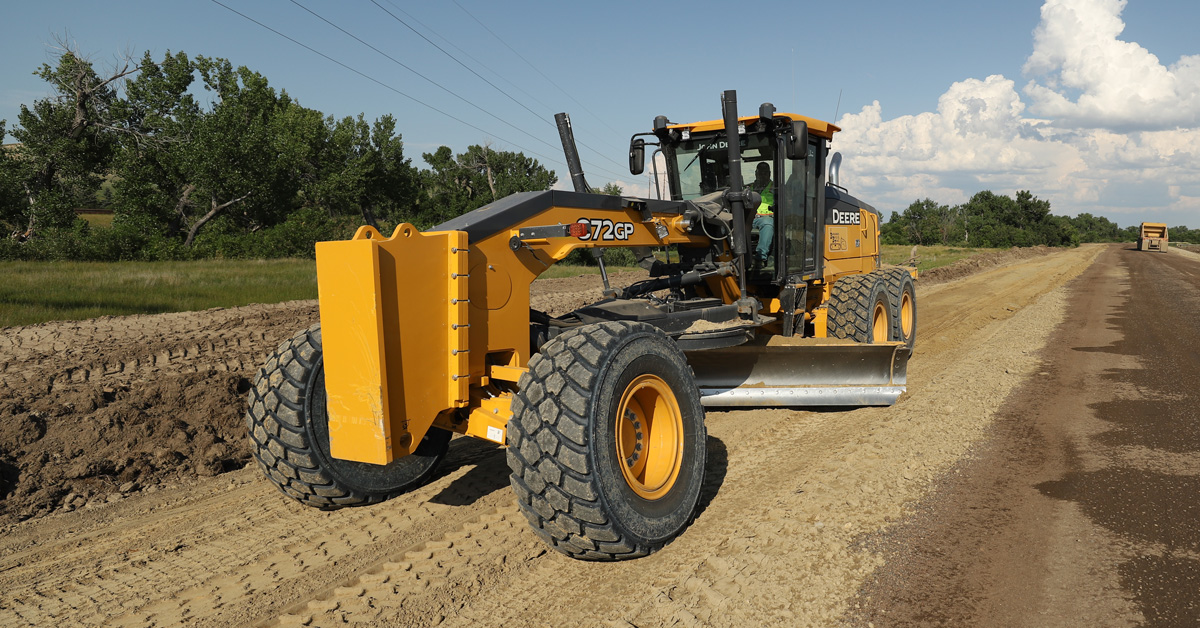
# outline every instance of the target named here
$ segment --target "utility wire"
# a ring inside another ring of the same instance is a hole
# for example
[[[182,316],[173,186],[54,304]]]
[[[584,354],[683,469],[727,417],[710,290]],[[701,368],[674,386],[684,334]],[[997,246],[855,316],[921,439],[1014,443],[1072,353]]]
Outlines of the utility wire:
[[[383,6],[375,0],[371,0],[372,3],[391,17],[430,44],[464,68],[479,78],[540,120],[544,121],[549,124],[553,125],[540,114],[534,111],[520,101],[515,98],[451,54]]]
[[[523,151],[539,157],[549,163],[566,165],[564,161],[546,156],[490,132],[418,99],[392,86],[364,73],[281,32],[217,0],[209,1],[305,49],[363,78],[403,97],[434,112],[449,118],[486,136],[490,135]]]
[[[533,115],[538,119],[543,121],[552,126],[556,126],[548,118],[536,112],[472,68],[450,53],[383,6],[376,0],[370,1],[395,20],[417,35],[468,71],[502,94],[510,100]],[[619,168],[624,167],[604,153],[588,146],[582,142],[578,142],[608,160]],[[625,175],[617,175],[619,179]],[[294,4],[296,0],[291,0]],[[609,174],[615,174],[610,171]]]
[[[453,48],[460,53],[491,74],[500,78],[505,82],[544,108],[545,111],[550,111],[552,108],[533,95],[523,89],[518,85],[512,81],[507,79],[462,48],[458,46],[450,39],[440,34],[434,29],[421,21],[410,13],[406,11],[391,0],[387,0],[388,4],[414,22],[432,33],[445,43]]]
[[[525,135],[554,149],[554,145],[514,125],[490,112],[425,75],[351,33],[317,13],[306,7],[295,0],[288,0],[293,4],[346,35],[398,65],[465,103],[500,122]]]
[[[496,115],[448,88],[367,42],[321,15],[301,4],[296,0],[288,0],[293,4],[320,20],[363,45],[435,86],[486,115],[546,146],[553,150],[560,148]],[[597,167],[596,169],[613,174],[613,172]]]
[[[432,111],[479,132],[485,136],[491,136],[524,152],[540,158],[547,164],[560,165],[569,170],[563,158],[551,157],[523,146],[506,138],[490,132],[470,122],[429,104],[326,54],[251,17],[217,0],[209,0],[215,4],[337,65],[365,79]],[[603,169],[599,169],[619,178],[622,176]],[[552,148],[556,147],[539,139]]]
[[[535,66],[486,25],[465,8],[456,0],[452,0],[454,4],[470,17],[496,39],[536,72],[553,85],[585,111],[594,117],[602,124],[616,135],[621,135],[621,133],[609,125],[600,117],[575,98],[552,79]]]

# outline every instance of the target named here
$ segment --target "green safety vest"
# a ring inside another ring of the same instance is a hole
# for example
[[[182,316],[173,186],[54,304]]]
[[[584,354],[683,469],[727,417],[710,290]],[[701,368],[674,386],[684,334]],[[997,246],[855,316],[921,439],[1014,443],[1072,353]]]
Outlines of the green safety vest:
[[[761,198],[761,202],[757,209],[757,214],[761,216],[771,216],[773,213],[770,207],[774,205],[774,195],[769,186],[760,192]]]

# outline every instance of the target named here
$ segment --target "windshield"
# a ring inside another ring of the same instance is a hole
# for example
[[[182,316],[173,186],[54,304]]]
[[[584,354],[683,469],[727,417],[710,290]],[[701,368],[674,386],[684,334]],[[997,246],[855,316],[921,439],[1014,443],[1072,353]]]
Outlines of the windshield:
[[[726,188],[729,184],[728,146],[723,133],[694,135],[688,140],[681,141],[668,152],[668,168],[670,172],[672,200],[688,200]],[[773,137],[768,134],[741,135],[742,179],[746,186],[755,180],[755,168],[759,162],[771,162],[774,155]]]

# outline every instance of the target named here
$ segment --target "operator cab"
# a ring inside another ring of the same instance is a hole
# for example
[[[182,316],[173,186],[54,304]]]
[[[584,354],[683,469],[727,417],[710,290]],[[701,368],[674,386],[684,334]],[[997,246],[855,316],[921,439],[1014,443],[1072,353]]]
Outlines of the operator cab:
[[[778,285],[807,281],[820,276],[822,255],[819,247],[824,211],[824,164],[828,148],[828,137],[838,127],[792,114],[776,114],[770,117],[747,117],[739,119],[741,166],[741,178],[747,187],[768,200],[753,206],[747,205],[748,260],[753,260],[757,251],[766,251],[765,261],[747,262],[747,281],[758,284],[770,283]],[[665,160],[671,200],[696,200],[730,188],[730,161],[726,134],[717,121],[687,125],[673,125],[656,131]],[[789,150],[789,144],[796,141],[796,128],[803,128],[808,138],[805,151]],[[771,177],[768,183],[756,177],[760,164],[769,164]],[[773,241],[763,246],[759,240],[766,235]],[[806,133],[809,123],[815,128],[813,134]],[[788,159],[789,151],[796,158]]]

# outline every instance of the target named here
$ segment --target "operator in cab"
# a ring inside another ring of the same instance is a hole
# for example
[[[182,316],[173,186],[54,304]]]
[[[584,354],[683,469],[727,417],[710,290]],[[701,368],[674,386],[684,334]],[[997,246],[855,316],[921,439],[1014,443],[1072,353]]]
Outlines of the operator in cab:
[[[766,264],[772,242],[774,238],[775,223],[774,218],[774,207],[775,203],[773,185],[771,179],[771,164],[767,162],[761,162],[756,166],[755,179],[751,184],[750,188],[761,195],[761,201],[758,207],[751,228],[758,230],[758,239],[756,248],[754,252],[754,266],[760,267]]]

